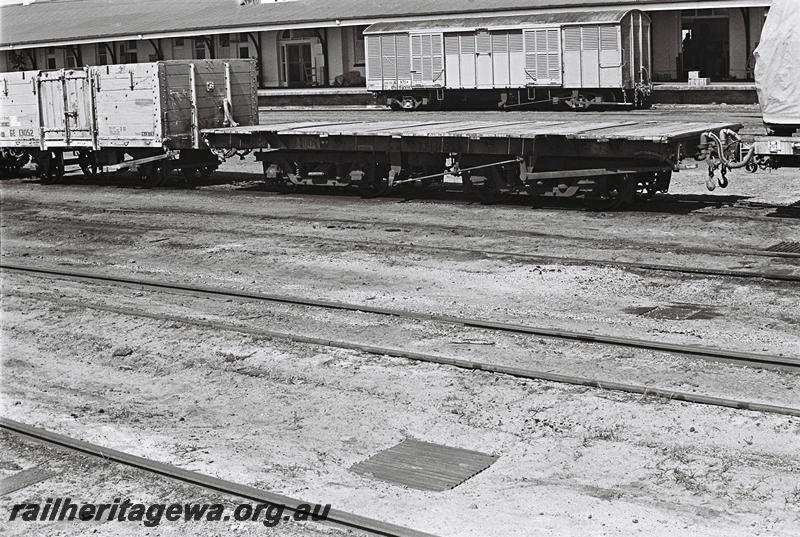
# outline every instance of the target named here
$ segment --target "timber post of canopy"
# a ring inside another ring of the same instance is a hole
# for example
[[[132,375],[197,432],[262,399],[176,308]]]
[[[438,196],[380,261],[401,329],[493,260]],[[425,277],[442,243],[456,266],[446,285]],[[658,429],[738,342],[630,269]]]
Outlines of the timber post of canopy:
[[[249,39],[252,43],[254,47],[256,52],[257,66],[257,79],[258,87],[261,88],[263,87],[263,77],[262,54],[262,50],[260,40],[252,31],[247,34]]]

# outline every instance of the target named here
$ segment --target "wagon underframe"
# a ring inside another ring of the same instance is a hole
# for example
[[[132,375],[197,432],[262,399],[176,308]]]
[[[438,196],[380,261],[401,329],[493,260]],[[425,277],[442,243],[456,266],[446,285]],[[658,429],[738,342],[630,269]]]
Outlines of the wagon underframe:
[[[390,121],[380,122],[316,124],[299,123],[205,130],[203,138],[211,149],[255,151],[268,179],[297,185],[356,186],[379,192],[396,185],[428,185],[442,181],[447,176],[459,176],[466,187],[478,185],[500,192],[516,191],[539,195],[627,198],[629,202],[637,191],[650,194],[667,189],[670,175],[683,157],[694,153],[701,133],[728,128],[736,130],[741,125],[662,122],[610,121],[596,123],[573,121],[525,122],[439,122]]]

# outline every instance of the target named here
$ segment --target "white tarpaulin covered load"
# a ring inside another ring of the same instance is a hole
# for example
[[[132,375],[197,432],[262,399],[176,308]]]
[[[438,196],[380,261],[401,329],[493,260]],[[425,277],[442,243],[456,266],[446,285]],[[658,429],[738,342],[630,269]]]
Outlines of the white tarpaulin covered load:
[[[755,75],[756,86],[764,122],[771,126],[781,127],[796,126],[800,129],[800,0],[773,0],[762,34],[759,45],[754,53],[756,58]]]

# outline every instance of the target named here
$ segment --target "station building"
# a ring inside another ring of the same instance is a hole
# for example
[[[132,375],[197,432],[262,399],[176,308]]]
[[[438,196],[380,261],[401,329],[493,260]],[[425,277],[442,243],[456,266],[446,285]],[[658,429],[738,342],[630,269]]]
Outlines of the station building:
[[[365,85],[365,52],[363,32],[372,23],[431,19],[446,23],[490,15],[519,16],[547,12],[563,12],[638,9],[648,13],[652,22],[653,81],[660,82],[686,82],[688,71],[697,71],[717,83],[745,82],[753,79],[753,51],[757,45],[771,0],[486,0],[479,2],[471,0],[210,0],[27,0],[23,4],[0,6],[0,71],[67,68],[79,66],[154,61],[160,59],[257,58],[259,86],[265,88],[359,87]]]

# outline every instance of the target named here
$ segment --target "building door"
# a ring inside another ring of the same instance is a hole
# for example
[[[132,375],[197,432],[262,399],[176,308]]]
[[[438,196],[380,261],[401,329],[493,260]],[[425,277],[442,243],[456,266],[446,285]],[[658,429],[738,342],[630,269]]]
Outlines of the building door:
[[[288,87],[300,87],[311,86],[315,83],[314,71],[312,59],[312,48],[310,43],[287,43],[282,45],[284,62],[284,79]]]
[[[700,77],[708,77],[714,80],[724,80],[729,78],[729,57],[730,49],[729,20],[727,15],[717,15],[718,9],[713,15],[705,16],[682,16],[682,46],[683,76],[685,80],[689,71],[700,71]]]

